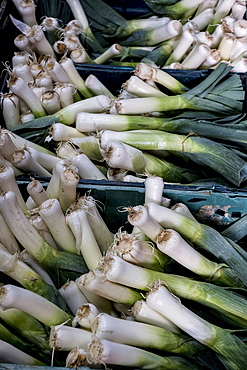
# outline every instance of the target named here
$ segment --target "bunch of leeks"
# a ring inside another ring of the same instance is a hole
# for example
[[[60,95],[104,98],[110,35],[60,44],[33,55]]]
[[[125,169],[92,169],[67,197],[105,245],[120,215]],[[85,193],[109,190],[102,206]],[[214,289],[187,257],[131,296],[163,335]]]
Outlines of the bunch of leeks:
[[[165,198],[163,179],[155,176],[145,179],[144,205],[126,207],[123,211],[128,212],[129,231],[124,231],[121,223],[117,234],[112,234],[96,207],[96,201],[88,194],[81,194],[75,186],[69,187],[64,183],[62,193],[60,189],[61,174],[67,171],[67,167],[61,167],[46,184],[35,180],[26,182],[29,198],[21,198],[18,185],[0,183],[4,192],[1,196],[0,219],[8,236],[1,235],[1,273],[7,276],[0,290],[0,303],[4,309],[0,314],[3,325],[0,331],[1,362],[5,359],[11,349],[17,351],[12,361],[17,364],[48,364],[73,367],[97,365],[103,362],[114,369],[121,365],[141,368],[188,369],[231,368],[240,370],[245,360],[245,345],[241,338],[247,325],[245,288],[247,283],[245,251],[235,241],[245,223],[240,220],[234,233],[234,224],[222,234],[215,229],[199,223],[184,204],[171,205],[171,200]],[[69,275],[67,281],[56,280],[57,270],[49,267],[54,263],[50,257],[43,254],[34,239],[35,235],[45,245],[58,254],[69,246],[63,268],[71,269],[75,253],[82,255],[89,271],[73,277]],[[155,297],[158,292],[165,294],[163,283],[172,294],[175,306],[170,311],[159,310]],[[178,301],[184,317],[181,321],[170,312],[176,312]],[[7,207],[4,199],[17,199],[11,206]],[[50,288],[54,291],[53,301],[48,293]],[[41,220],[46,226],[46,234],[41,226]],[[150,284],[155,284],[150,292]],[[34,222],[36,213],[39,218]]]

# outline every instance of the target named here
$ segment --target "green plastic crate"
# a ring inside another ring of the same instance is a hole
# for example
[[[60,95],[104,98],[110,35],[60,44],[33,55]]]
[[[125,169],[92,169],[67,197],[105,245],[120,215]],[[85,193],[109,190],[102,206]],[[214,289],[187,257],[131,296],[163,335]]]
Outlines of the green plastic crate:
[[[165,183],[163,195],[171,200],[172,205],[181,202],[187,205],[195,217],[201,222],[212,226],[221,229],[229,225],[243,216],[247,214],[247,191],[239,189],[230,189],[220,185],[205,186],[181,185]],[[145,188],[143,183],[134,183],[98,180],[80,180],[78,186],[78,192],[82,195],[88,192],[98,201],[104,219],[111,231],[116,232],[122,226],[128,228],[126,212],[121,212],[125,206],[133,206],[143,204]],[[26,179],[19,179],[18,183],[25,198],[26,196],[26,187],[30,180]],[[48,185],[48,179],[44,178],[34,177],[43,183],[44,188]]]

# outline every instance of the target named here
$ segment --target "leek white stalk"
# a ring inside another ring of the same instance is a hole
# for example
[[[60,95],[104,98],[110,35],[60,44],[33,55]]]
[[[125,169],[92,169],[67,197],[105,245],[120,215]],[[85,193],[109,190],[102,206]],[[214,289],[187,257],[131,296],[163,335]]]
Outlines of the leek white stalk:
[[[195,45],[191,51],[182,62],[182,65],[184,69],[197,69],[205,60],[210,54],[211,50],[209,46],[205,44],[201,44],[199,43]]]
[[[195,370],[194,366],[190,362],[190,364],[184,359],[175,356],[163,357],[148,351],[139,348],[110,341],[105,339],[101,339],[94,338],[90,343],[87,352],[87,359],[90,364],[108,364],[120,366],[128,366],[136,368],[145,369],[156,369],[161,368],[165,370],[173,370],[177,369],[186,370]]]
[[[35,205],[34,207],[29,207],[29,212],[27,216],[28,219],[32,226],[36,229],[39,234],[45,241],[47,243],[52,247],[57,250],[58,250],[57,244],[52,236],[50,231],[48,227],[45,222],[40,215],[36,204]]]
[[[153,203],[161,204],[162,200],[163,193],[164,187],[164,182],[162,178],[157,176],[148,176],[145,181],[145,198],[144,203],[155,202]]]
[[[108,165],[113,168],[124,168],[124,169],[136,172],[138,174],[143,174],[146,169],[146,165],[145,158],[142,151],[120,142],[115,142],[113,141],[108,143],[107,147],[105,149],[105,160]]]
[[[87,155],[87,156],[90,160],[100,162],[104,158],[105,154],[105,152],[100,146],[99,138],[97,136],[93,135],[86,135],[83,137],[72,137],[70,140],[71,144],[74,144],[80,150],[78,151]]]
[[[230,60],[232,51],[233,50],[236,39],[236,37],[234,34],[230,33],[225,33],[222,38],[219,44],[218,49],[220,51],[221,55],[221,59],[226,61]]]
[[[85,296],[82,291],[78,288],[78,286],[75,281],[71,280],[70,280],[62,286],[59,290],[59,291],[65,300],[69,308],[73,314],[74,315],[75,315],[79,307],[89,302]]]
[[[69,34],[65,34],[64,39],[65,40],[63,40],[67,48],[67,51],[70,52],[74,50],[79,48],[83,48],[83,45],[82,45],[80,40],[78,36],[77,35],[68,33]]]
[[[51,154],[47,152],[42,152],[36,148],[35,147],[31,147],[27,149],[31,154],[34,159],[43,167],[48,171],[51,172],[54,168],[56,164],[61,160],[58,158],[53,154]]]
[[[18,8],[18,10],[20,14],[22,17],[23,22],[31,27],[31,26],[36,25],[37,25],[36,14],[36,6],[33,0],[27,0],[23,1],[20,1]]]
[[[108,114],[104,113],[100,114],[84,112],[79,112],[76,118],[76,128],[79,132],[83,133],[97,131],[95,132],[100,131],[106,129],[108,129],[117,130],[117,126],[115,123],[115,119],[116,115]],[[121,121],[121,116],[119,118]]]
[[[98,113],[106,112],[109,108],[110,102],[110,98],[104,95],[99,95],[93,97],[81,100],[74,103],[60,110],[52,115],[47,116],[42,118],[41,121],[51,123],[58,122],[70,125],[74,124],[78,113],[83,111],[87,112]]]
[[[169,207],[171,202],[171,199],[170,198],[162,197],[161,201],[161,205],[165,207]]]
[[[176,20],[170,20],[170,21],[163,25],[151,31],[146,31],[148,32],[148,36],[145,41],[145,45],[152,46],[170,39],[179,35],[182,31],[182,25],[180,21]]]
[[[89,24],[85,13],[79,1],[75,0],[66,0],[73,14],[75,19],[77,19],[80,23],[83,29],[87,29],[89,26]]]
[[[110,59],[115,56],[120,54],[122,50],[122,49],[121,45],[117,44],[114,44],[103,53],[92,61],[97,64],[103,64],[107,62]]]
[[[142,29],[148,30],[152,30],[168,23],[171,19],[168,17],[155,16],[151,16],[151,17],[143,19],[134,19],[130,20],[122,32],[121,35],[130,34],[137,30],[144,30]]]
[[[144,80],[151,80],[155,82],[157,82],[161,84],[167,88],[175,94],[178,94],[187,89],[184,85],[177,80],[166,72],[162,70],[159,68],[154,67],[145,63],[139,63],[136,67],[134,71],[134,74],[140,78]]]
[[[0,132],[0,146],[1,154],[6,160],[11,161],[12,156],[15,151],[17,148],[15,143],[13,142],[11,133],[12,132],[7,129],[1,129]]]
[[[106,252],[113,241],[113,235],[106,224],[99,211],[97,207],[98,205],[96,200],[91,196],[86,195],[79,198],[74,206],[76,207],[84,209],[86,213],[88,221],[93,231],[95,237],[102,253]]]
[[[57,199],[48,199],[40,205],[39,210],[40,215],[44,220],[48,227],[56,243],[61,250],[69,252],[74,254],[77,252],[76,247],[76,242],[74,236],[72,232],[66,223],[66,220],[60,204]]]
[[[70,83],[71,83],[71,81],[67,74],[61,66],[57,61],[52,59],[45,64],[45,69],[51,77],[53,81],[53,82]]]
[[[62,67],[67,74],[70,79],[70,80],[77,89],[85,98],[89,98],[93,96],[93,95],[87,87],[86,88],[85,82],[77,70],[72,60],[65,56],[59,62]]]
[[[49,17],[45,16],[42,20],[41,24],[44,30],[48,33],[54,38],[56,39],[59,28],[59,21],[58,19],[53,17]]]
[[[30,112],[30,110],[28,105],[20,96],[19,99],[19,104],[21,116],[22,115]],[[31,86],[30,88],[32,89]]]
[[[185,307],[178,298],[169,292],[164,285],[158,284],[153,287],[147,296],[146,301],[149,306],[165,316],[172,321],[179,327],[188,334],[204,345],[212,349],[224,357],[225,361],[222,362],[230,368],[239,369],[239,370],[245,367],[247,353],[245,344],[238,338],[230,333],[232,332],[211,324]]]
[[[45,364],[17,348],[11,344],[8,343],[2,340],[0,340],[0,358],[1,362],[24,365],[36,366],[34,365],[40,366],[45,365]]]
[[[240,19],[239,20],[244,18],[246,11],[246,5],[245,1],[237,0],[233,5],[231,11],[232,16],[236,19]]]
[[[247,50],[247,36],[243,36],[245,37],[237,38],[231,51],[231,62],[234,62],[237,58],[241,57],[241,54],[246,52]]]
[[[7,148],[8,147],[9,148],[9,152],[4,151],[4,156],[8,153],[8,158],[10,159],[13,154],[15,149],[20,149],[24,148],[22,147],[33,148],[43,153],[46,153],[55,156],[55,154],[42,146],[34,143],[33,142],[19,136],[7,129],[3,129],[0,131],[1,135],[0,143],[1,147],[1,151],[3,151],[2,143],[8,142]]]
[[[243,19],[235,21],[233,26],[234,28],[234,34],[237,36],[235,37],[240,37],[247,36],[247,21],[246,19]]]
[[[66,141],[70,139],[71,138],[81,137],[85,137],[85,134],[84,134],[78,130],[73,127],[71,127],[61,123],[55,123],[50,126],[48,136],[46,139],[46,141],[52,141],[50,140],[59,141]]]
[[[72,84],[66,83],[61,83],[57,82],[54,87],[54,91],[59,95],[60,100],[61,108],[63,108],[69,105],[74,103],[75,100],[74,99],[75,88]]]
[[[161,253],[150,243],[144,240],[140,240],[140,237],[138,233],[129,234],[121,229],[115,234],[113,242],[108,249],[107,255],[111,253],[120,257],[127,261],[137,265],[159,271],[163,271],[165,266],[170,260],[167,256]]]
[[[199,14],[200,14],[206,9],[214,9],[214,8],[216,5],[218,1],[219,0],[207,0],[205,1],[204,1],[200,4],[199,5],[197,8],[197,9],[193,18]]]
[[[126,209],[128,213],[128,220],[132,226],[138,227],[145,235],[153,241],[157,241],[156,240],[159,234],[163,229],[161,225],[151,216],[148,210],[145,206],[139,205],[140,206],[128,207]]]
[[[13,67],[13,73],[18,77],[22,78],[26,83],[30,83],[33,82],[33,76],[31,72],[28,64],[20,64]]]
[[[202,32],[199,32],[195,34],[195,38],[196,42],[198,42],[202,44],[209,45],[207,46],[211,47],[213,41],[213,37],[209,32],[205,31],[200,31]]]
[[[65,214],[66,210],[70,207],[70,205],[76,201],[77,193],[77,186],[80,178],[76,171],[75,171],[71,169],[66,169],[61,173],[60,178],[60,184],[58,198],[62,209]]]
[[[16,181],[16,179],[14,171],[11,167],[3,166],[1,167],[0,168],[0,186],[1,190],[5,192],[10,191],[14,192],[17,198],[18,203],[24,214],[27,210],[26,204]]]
[[[81,348],[75,348],[69,352],[66,358],[66,367],[71,368],[75,368],[88,365],[88,363],[86,359],[86,350],[85,350]]]
[[[52,47],[46,38],[46,37],[42,29],[42,26],[37,25],[33,25],[30,29],[27,34],[26,34],[30,43],[34,44],[35,48],[35,52],[39,55],[54,55],[54,51]]]
[[[38,74],[42,72],[43,68],[37,61],[34,61],[31,63],[29,63],[30,72],[35,80],[38,75]]]
[[[56,149],[56,153],[59,158],[64,159],[68,159],[70,160],[75,156],[79,154],[79,152],[74,146],[71,142],[65,141],[59,143],[57,148]]]
[[[58,54],[64,55],[67,51],[67,46],[65,42],[61,40],[58,40],[54,42],[53,47],[54,51]]]
[[[47,71],[43,70],[41,72],[36,75],[35,80],[35,85],[38,87],[45,87],[47,91],[48,90],[52,90],[53,86],[53,82],[52,78],[48,73]]]
[[[175,205],[171,207],[171,209],[178,213],[188,217],[195,221],[196,221],[196,219],[191,212],[187,205],[183,203],[176,203]]]
[[[54,198],[58,199],[60,183],[60,176],[62,171],[67,168],[71,168],[75,169],[74,165],[73,167],[72,164],[72,163],[70,159],[66,158],[59,161],[55,166],[52,172],[52,176],[51,176],[50,180],[46,189],[47,194],[49,198]]]
[[[122,86],[125,90],[131,94],[132,94],[139,97],[158,96],[168,96],[162,92],[156,88],[155,88],[136,76],[131,76]]]
[[[236,62],[232,69],[232,72],[245,73],[247,72],[247,58],[242,58]]]
[[[93,95],[106,95],[113,99],[114,99],[114,95],[110,92],[110,90],[106,88],[106,87],[97,77],[92,74],[91,74],[86,78],[85,82],[85,86],[91,91]]]
[[[103,313],[99,313],[93,322],[92,331],[95,337],[99,339],[105,339],[114,342],[145,348],[153,348],[165,351],[169,353],[178,353],[182,355],[187,356],[194,354],[198,351],[202,350],[203,347],[194,340],[190,340],[188,336],[171,332],[171,331],[152,325],[134,321],[132,320],[125,320]]]
[[[221,20],[221,22],[224,22],[226,24],[230,31],[230,33],[235,33],[234,30],[234,26],[236,22],[236,19],[230,14],[228,15]]]
[[[84,288],[90,292],[96,293],[100,296],[108,299],[112,301],[132,306],[134,303],[142,298],[141,294],[135,290],[125,286],[111,282],[107,280],[104,274],[97,270],[93,270],[83,275],[76,279],[76,282],[79,288],[79,289]]]
[[[60,98],[58,94],[56,92],[52,91],[47,91],[42,94],[41,99],[42,104],[45,110],[48,115],[53,115],[51,114],[55,113],[61,109]]]
[[[78,254],[81,253],[87,265],[89,270],[96,269],[98,261],[102,256],[99,246],[96,240],[91,227],[88,221],[86,213],[83,209],[78,209],[74,210],[72,209],[66,216],[66,221],[73,233],[76,241],[76,250]]]
[[[91,303],[85,303],[78,308],[76,313],[72,321],[72,326],[75,327],[79,327],[91,330],[94,321],[96,317],[100,312],[97,308],[96,306]]]
[[[210,53],[206,59],[204,61],[199,67],[199,69],[209,69],[216,66],[221,60],[221,54],[220,50],[214,49],[212,49]]]
[[[169,57],[166,62],[166,65],[169,65],[174,62],[180,62],[184,57],[189,49],[191,45],[195,40],[194,34],[194,30],[188,27],[185,31],[184,29],[179,40],[176,46]]]
[[[35,158],[34,159],[31,153],[30,153],[28,149],[17,149],[14,153],[11,159],[12,164],[18,168],[24,171],[25,171],[38,174],[39,176],[50,177],[51,173],[45,169],[42,165],[39,164]]]
[[[12,65],[13,69],[16,65],[23,64],[27,64],[28,62],[28,57],[26,53],[25,52],[21,52],[15,51],[12,57]]]
[[[17,253],[17,255],[20,251],[20,248],[16,239],[11,231],[8,226],[5,220],[1,214],[0,212],[0,227],[1,231],[0,238],[0,243],[2,243],[7,250],[12,254]]]
[[[94,62],[88,54],[86,50],[83,48],[79,48],[71,51],[70,56],[71,60],[75,63],[86,63],[93,64]]]
[[[124,179],[125,175],[129,172],[124,169],[118,169],[109,167],[107,170],[107,177],[109,181],[124,181]]]
[[[134,317],[136,321],[141,322],[148,324],[153,325],[169,330],[174,333],[181,333],[181,331],[173,322],[169,320],[164,316],[147,305],[146,301],[142,300],[140,300],[135,303],[132,308],[131,311],[132,316]]]
[[[31,315],[38,320],[44,324],[48,326],[57,325],[66,321],[71,318],[67,313],[54,304],[38,294],[37,294],[26,289],[22,288],[9,284],[8,284],[0,288],[0,298],[1,306],[5,308],[16,308],[21,310]]]
[[[124,99],[135,98],[136,96],[132,94],[128,93],[128,91],[127,91],[124,89],[123,89],[118,96],[119,99]],[[110,111],[110,113],[116,114],[116,111],[114,111],[114,106],[113,106]]]
[[[70,351],[77,347],[81,348],[86,349],[91,340],[92,334],[90,331],[80,328],[76,328],[62,324],[60,325],[56,325],[51,327],[49,340],[51,348],[58,351]]]
[[[29,266],[48,284],[55,287],[55,286],[51,278],[47,272],[38,262],[32,255],[25,250],[24,250],[20,253],[19,257],[20,261],[22,261]]]
[[[6,128],[10,130],[20,124],[20,115],[19,100],[17,96],[15,94],[11,93],[6,93],[1,95],[1,104],[3,116]]]
[[[27,112],[21,115],[20,118],[21,124],[31,121],[35,119],[35,117],[31,111],[30,111],[28,112]]]
[[[224,274],[223,270],[228,267],[224,264],[221,264],[211,261],[203,256],[198,252],[189,244],[183,239],[179,233],[172,229],[166,229],[160,233],[157,239],[157,248],[162,252],[166,254],[185,267],[190,270],[206,279],[206,280],[213,281],[218,279],[218,272],[220,276],[222,271],[221,281],[223,285],[231,285],[230,279],[228,280],[227,276],[223,276]]]
[[[105,298],[94,292],[90,291],[80,284],[79,286],[78,284],[78,288],[85,297],[86,297],[87,301],[93,304],[97,307],[100,312],[105,312],[112,315],[114,309],[112,301],[111,301],[107,298]],[[77,280],[76,283],[77,285]]]
[[[79,154],[72,159],[78,170],[78,173],[82,179],[90,179],[99,180],[103,179],[106,180],[105,176],[96,166],[85,154]]]
[[[73,34],[80,35],[82,31],[83,30],[82,25],[77,19],[72,19],[74,20],[69,21],[66,26],[64,30],[65,35],[66,34],[70,33]]]
[[[15,94],[19,97],[24,100],[24,101],[29,107],[33,113],[36,118],[38,117],[42,117],[46,115],[46,113],[41,103],[32,90],[25,82],[22,78],[17,77],[12,74],[10,74],[10,78],[8,81],[8,86],[14,94]]]
[[[37,206],[41,205],[42,203],[48,199],[48,196],[43,186],[40,181],[39,181],[35,179],[31,179],[33,180],[29,182],[26,189],[27,189],[28,194],[29,194]]]
[[[21,51],[25,51],[29,53],[32,49],[32,46],[27,36],[23,34],[19,34],[21,35],[17,35],[14,39],[14,45]]]

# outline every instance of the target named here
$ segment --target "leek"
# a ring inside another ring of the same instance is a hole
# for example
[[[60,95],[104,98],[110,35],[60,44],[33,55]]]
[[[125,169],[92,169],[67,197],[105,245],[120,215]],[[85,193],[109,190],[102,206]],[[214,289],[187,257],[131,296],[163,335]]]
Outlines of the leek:
[[[148,290],[149,285],[158,280],[164,281],[172,292],[182,298],[198,302],[215,310],[235,324],[239,324],[246,328],[246,308],[245,310],[246,301],[244,297],[236,293],[232,292],[226,287],[222,287],[209,283],[196,281],[186,277],[156,271],[137,266],[126,261],[117,256],[106,256],[102,259],[101,264],[98,268],[101,273],[111,282],[117,284],[121,284],[127,287],[143,290]]]
[[[161,284],[157,284],[152,287],[146,299],[148,305],[162,314],[163,314],[177,325],[184,331],[206,346],[214,350],[219,356],[219,358],[227,368],[242,370],[245,366],[247,352],[246,345],[229,331],[211,324],[194,313],[185,307],[177,297],[173,295]]]
[[[210,252],[210,254],[214,255],[229,266],[242,281],[246,285],[245,267],[246,263],[245,259],[231,245],[218,231],[207,225],[202,224],[197,221],[185,216],[165,207],[162,207],[153,203],[149,203],[147,206],[150,214],[165,228],[171,228],[178,232],[185,238],[195,245]],[[215,243],[211,243],[213,239]]]
[[[175,369],[188,370],[196,369],[192,363],[180,357],[175,356],[163,357],[159,355],[153,353],[139,348],[119,343],[109,341],[104,339],[100,340],[101,339],[94,338],[90,343],[88,348],[87,357],[89,363],[94,364],[99,364],[103,363],[108,364],[122,366],[122,365],[127,366],[134,367],[142,369],[156,369],[171,370]]]
[[[189,337],[182,334],[172,333],[171,331],[148,324],[133,321],[129,320],[125,320],[108,315],[104,313],[100,313],[96,317],[93,323],[92,330],[93,334],[99,339],[104,339],[119,343],[145,348],[151,348],[175,354],[180,354],[184,356],[196,356],[196,353],[203,351],[203,347]]]
[[[176,151],[184,154],[193,161],[204,165],[213,169],[218,172],[229,181],[236,186],[240,186],[240,184],[246,180],[246,162],[243,160],[229,149],[224,146],[209,139],[201,137],[196,137],[181,135],[155,130],[136,130],[121,132],[107,130],[102,132],[100,139],[102,148],[106,148],[107,144],[113,141],[120,141],[141,150],[167,150]]]
[[[0,288],[0,298],[1,306],[5,308],[14,308],[19,309],[29,314],[38,320],[42,323],[48,326],[60,324],[70,319],[70,315],[60,308],[53,303],[38,294],[22,288],[9,284]]]
[[[75,276],[75,272],[80,273],[87,271],[83,259],[79,256],[56,250],[49,245],[44,240],[30,223],[19,207],[14,193],[10,191],[0,198],[0,205],[1,213],[13,234],[23,247],[40,262],[42,266],[50,272],[52,278],[56,281],[64,276],[60,283],[67,280],[69,271]],[[59,278],[56,271],[60,271]],[[55,267],[55,273],[53,272]]]

